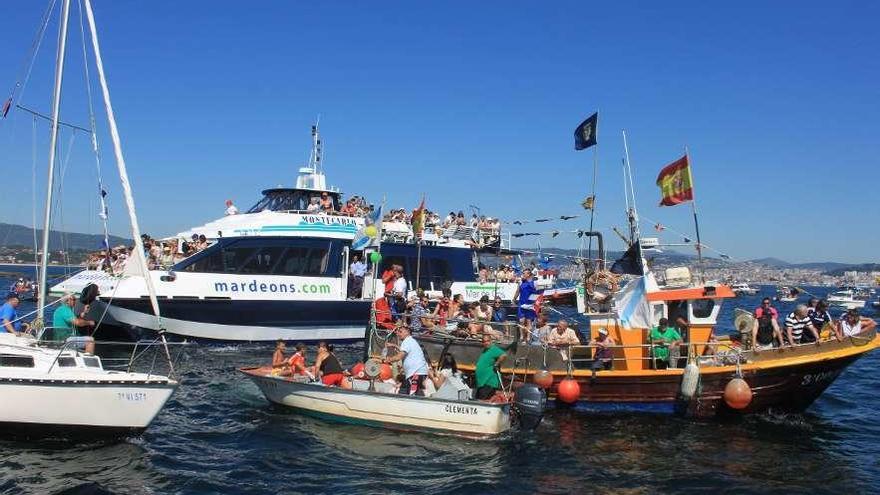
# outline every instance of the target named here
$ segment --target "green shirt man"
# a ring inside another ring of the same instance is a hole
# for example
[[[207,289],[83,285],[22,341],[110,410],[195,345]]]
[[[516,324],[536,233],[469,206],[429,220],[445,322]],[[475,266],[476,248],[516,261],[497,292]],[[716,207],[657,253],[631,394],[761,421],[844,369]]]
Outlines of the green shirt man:
[[[501,384],[498,375],[495,371],[494,367],[497,359],[505,354],[505,351],[496,345],[492,344],[483,351],[476,363],[475,371],[477,388],[484,387],[491,387],[495,389],[501,388]]]
[[[665,318],[661,318],[659,325],[653,328],[650,333],[651,342],[655,345],[652,348],[653,357],[657,359],[668,361],[669,357],[669,345],[675,342],[679,342],[683,339],[677,329],[668,325],[668,320]]]
[[[53,322],[54,340],[59,341],[63,341],[74,334],[76,316],[73,310],[69,305],[62,303],[56,309],[53,315]]]

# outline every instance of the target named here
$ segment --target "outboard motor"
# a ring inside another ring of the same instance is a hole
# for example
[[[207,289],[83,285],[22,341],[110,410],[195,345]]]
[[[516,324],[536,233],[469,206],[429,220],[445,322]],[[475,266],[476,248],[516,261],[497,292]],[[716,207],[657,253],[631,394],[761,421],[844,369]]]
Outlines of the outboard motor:
[[[533,383],[526,383],[516,389],[514,402],[513,406],[519,421],[520,428],[524,430],[533,430],[538,427],[542,420],[546,403],[546,394],[542,389]]]

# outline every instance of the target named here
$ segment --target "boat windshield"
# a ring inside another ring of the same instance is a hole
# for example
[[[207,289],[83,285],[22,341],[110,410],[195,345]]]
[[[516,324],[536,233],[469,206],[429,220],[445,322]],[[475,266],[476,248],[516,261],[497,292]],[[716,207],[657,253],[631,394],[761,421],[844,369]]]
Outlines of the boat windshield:
[[[175,266],[174,270],[199,273],[216,273],[262,275],[338,277],[341,269],[342,252],[347,242],[336,239],[283,238],[254,238],[220,242]]]
[[[340,207],[340,196],[338,192],[287,188],[277,188],[275,189],[268,189],[263,191],[263,197],[257,203],[247,210],[247,213],[258,213],[264,211],[295,211],[306,212],[311,201],[314,199],[320,200],[322,194],[326,192],[333,202],[333,210],[338,211]]]

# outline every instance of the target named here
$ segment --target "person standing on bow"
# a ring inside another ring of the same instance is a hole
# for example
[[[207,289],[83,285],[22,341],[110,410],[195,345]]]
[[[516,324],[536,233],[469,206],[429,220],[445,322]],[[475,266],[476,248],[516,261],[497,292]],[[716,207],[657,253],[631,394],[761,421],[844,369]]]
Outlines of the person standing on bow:
[[[534,303],[537,298],[538,290],[532,278],[532,271],[529,269],[525,269],[520,283],[517,288],[513,298],[518,304],[518,318],[521,323],[531,329],[532,323],[536,320],[536,315],[534,307]]]

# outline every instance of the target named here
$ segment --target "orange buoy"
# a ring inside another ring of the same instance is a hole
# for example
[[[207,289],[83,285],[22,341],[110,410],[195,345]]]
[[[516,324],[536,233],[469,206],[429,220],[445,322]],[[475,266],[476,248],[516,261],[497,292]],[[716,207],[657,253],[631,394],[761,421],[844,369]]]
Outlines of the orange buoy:
[[[733,409],[740,410],[746,408],[751,402],[753,395],[751,388],[746,381],[738,377],[733,379],[726,385],[723,396],[725,403]]]
[[[353,376],[358,377],[363,377],[365,363],[359,362],[352,367],[351,372]]]
[[[563,402],[571,404],[577,401],[580,395],[580,384],[575,380],[570,378],[566,378],[559,383],[557,389],[557,398]]]
[[[533,382],[538,386],[542,388],[549,388],[552,384],[554,379],[552,373],[545,369],[540,369],[534,373],[533,378]]]
[[[383,381],[390,379],[392,376],[392,369],[390,365],[383,363],[381,367],[379,378]]]

